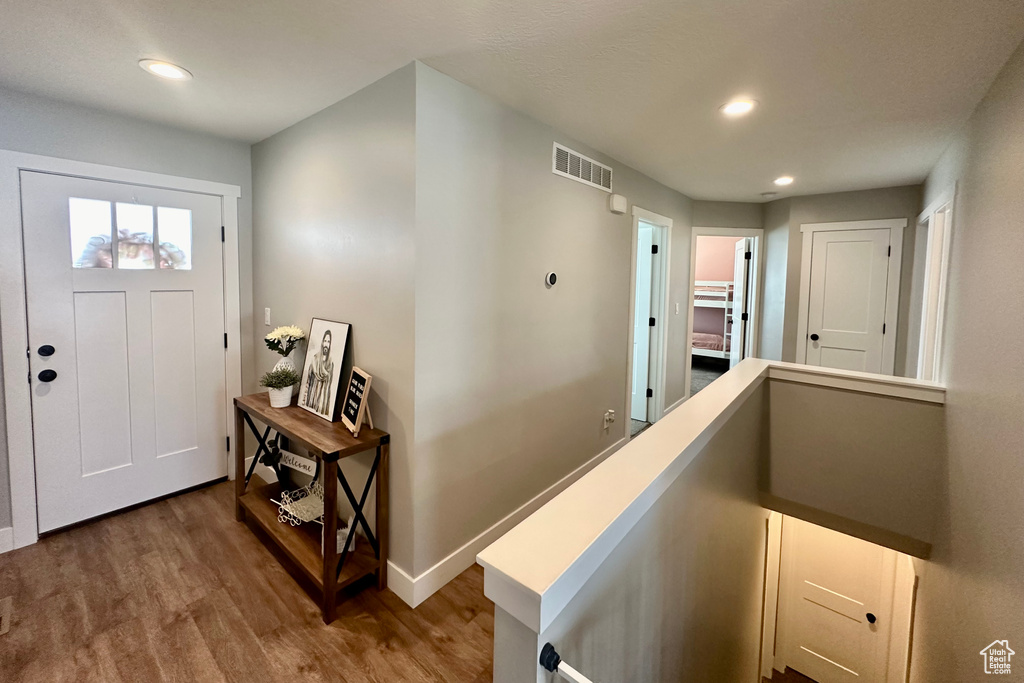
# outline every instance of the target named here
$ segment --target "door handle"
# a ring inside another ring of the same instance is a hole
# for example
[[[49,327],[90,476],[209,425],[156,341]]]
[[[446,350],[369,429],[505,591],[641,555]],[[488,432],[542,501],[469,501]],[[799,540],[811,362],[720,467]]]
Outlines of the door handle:
[[[39,381],[48,383],[53,381],[57,376],[57,372],[51,369],[47,369],[40,372],[38,376]]]
[[[813,333],[810,335],[810,339],[813,341],[818,341],[819,339],[819,335],[815,333]]]
[[[866,614],[866,618],[869,623],[872,624],[876,623],[877,619],[877,618],[874,614],[870,612]]]
[[[39,356],[47,357],[52,356],[55,352],[55,348],[50,345],[44,345],[39,347],[38,352]]]

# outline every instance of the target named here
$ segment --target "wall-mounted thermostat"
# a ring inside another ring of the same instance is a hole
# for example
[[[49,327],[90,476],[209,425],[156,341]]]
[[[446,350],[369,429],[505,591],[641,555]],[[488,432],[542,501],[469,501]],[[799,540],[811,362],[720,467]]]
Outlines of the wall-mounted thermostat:
[[[550,272],[545,275],[545,284],[548,289],[554,286],[557,280],[557,276],[555,272]]]

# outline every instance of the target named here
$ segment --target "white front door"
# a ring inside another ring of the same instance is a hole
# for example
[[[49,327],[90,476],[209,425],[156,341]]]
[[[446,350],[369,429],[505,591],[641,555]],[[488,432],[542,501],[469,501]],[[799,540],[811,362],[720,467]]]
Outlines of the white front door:
[[[783,661],[776,663],[776,668],[790,667],[820,683],[884,683],[886,677],[896,559],[894,551],[787,516],[783,522],[782,568],[778,641]]]
[[[889,263],[890,229],[884,229],[821,231],[813,233],[811,261],[806,354],[805,364],[876,373],[882,372],[884,332],[895,333],[884,329],[885,322]]]
[[[746,342],[749,331],[749,317],[746,313],[748,298],[748,288],[751,259],[746,255],[751,254],[751,238],[743,238],[736,241],[734,254],[733,297],[731,313],[726,308],[726,313],[731,322],[726,329],[726,334],[731,368],[738,364],[745,356]]]
[[[220,197],[24,171],[21,180],[39,531],[48,531],[225,476],[226,472],[224,301]]]
[[[652,253],[654,230],[652,226],[640,222],[638,226],[638,238],[635,277],[635,294],[633,348],[633,361],[631,399],[631,419],[648,421],[648,403],[647,390],[649,386],[650,346],[653,257]]]

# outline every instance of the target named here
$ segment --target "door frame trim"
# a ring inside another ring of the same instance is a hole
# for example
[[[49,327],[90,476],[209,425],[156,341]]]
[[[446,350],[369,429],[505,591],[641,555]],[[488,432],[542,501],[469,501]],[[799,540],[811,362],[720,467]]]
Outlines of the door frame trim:
[[[631,439],[631,400],[632,396],[634,320],[635,312],[637,246],[639,224],[640,220],[657,228],[657,241],[659,245],[657,281],[652,284],[652,311],[656,320],[663,321],[655,326],[651,339],[652,350],[648,360],[654,379],[652,390],[653,395],[648,404],[648,421],[653,424],[664,415],[667,368],[669,290],[671,263],[671,241],[674,223],[673,219],[644,209],[634,205],[632,209],[627,351],[627,366],[623,423],[623,435],[627,442]]]
[[[700,227],[694,226],[691,230],[689,268],[688,296],[687,301],[688,306],[686,322],[684,378],[684,401],[691,397],[692,351],[692,338],[694,309],[697,238],[703,236],[717,236],[743,238],[750,237],[756,238],[752,267],[753,273],[750,297],[752,302],[747,306],[751,313],[751,320],[747,322],[751,343],[751,352],[749,357],[758,357],[761,323],[761,293],[764,281],[764,228],[740,228]]]
[[[225,351],[225,425],[233,425],[232,398],[241,393],[241,345],[238,222],[238,198],[242,195],[240,186],[31,154],[0,149],[0,241],[9,246],[0,252],[0,347],[2,351],[8,462],[10,476],[13,548],[34,544],[38,539],[33,434],[30,384],[22,381],[29,377],[27,310],[21,211],[20,172],[30,171],[210,195],[220,197],[225,238],[223,246],[224,308],[225,331],[236,341]],[[227,452],[226,461],[232,463],[232,452]]]
[[[955,213],[956,184],[951,188],[945,191],[918,216],[916,229],[926,231],[925,258],[918,347],[918,358],[915,377],[929,381],[941,382],[943,374],[942,355],[944,339],[944,327]],[[941,213],[945,214],[940,235],[936,236],[935,219]]]
[[[799,302],[795,362],[806,365],[807,334],[813,236],[817,232],[857,230],[889,229],[891,253],[889,259],[884,323],[887,330],[893,330],[893,335],[886,334],[883,340],[882,374],[893,375],[894,371],[897,330],[904,229],[907,225],[907,218],[886,219],[802,224],[799,229],[803,235],[801,257]]]

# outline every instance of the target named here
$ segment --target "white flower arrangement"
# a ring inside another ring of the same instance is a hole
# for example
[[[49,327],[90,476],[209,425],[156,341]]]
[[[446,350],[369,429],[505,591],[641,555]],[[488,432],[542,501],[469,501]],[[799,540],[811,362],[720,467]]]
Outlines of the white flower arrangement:
[[[276,352],[285,357],[287,357],[295,347],[299,341],[305,338],[305,332],[299,327],[292,325],[277,327],[265,336],[265,342],[268,348]]]

